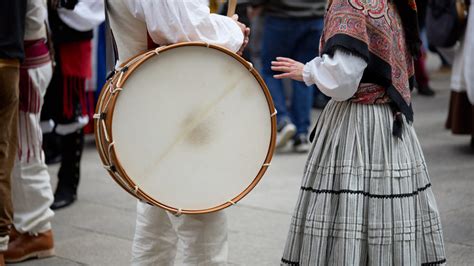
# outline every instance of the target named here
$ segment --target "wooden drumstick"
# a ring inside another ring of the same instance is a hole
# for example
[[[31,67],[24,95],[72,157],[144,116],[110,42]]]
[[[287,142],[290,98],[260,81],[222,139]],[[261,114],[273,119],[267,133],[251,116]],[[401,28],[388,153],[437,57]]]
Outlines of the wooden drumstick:
[[[237,0],[229,0],[227,14],[228,17],[232,17],[235,14],[237,5]]]

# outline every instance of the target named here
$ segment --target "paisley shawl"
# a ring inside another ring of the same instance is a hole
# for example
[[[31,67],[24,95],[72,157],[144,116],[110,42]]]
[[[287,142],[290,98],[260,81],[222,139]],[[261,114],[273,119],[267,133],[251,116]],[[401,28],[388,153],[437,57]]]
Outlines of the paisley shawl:
[[[332,0],[325,17],[325,28],[321,40],[321,46],[320,50],[322,54],[334,55],[335,50],[342,49],[359,56],[363,58],[368,64],[363,76],[360,87],[356,95],[362,97],[371,91],[365,91],[367,84],[373,84],[383,87],[393,107],[395,114],[403,114],[409,122],[413,122],[413,111],[411,101],[411,91],[414,85],[414,71],[413,58],[418,55],[420,43],[416,18],[416,5],[414,0]],[[394,134],[398,135],[396,131],[401,129],[394,128]]]

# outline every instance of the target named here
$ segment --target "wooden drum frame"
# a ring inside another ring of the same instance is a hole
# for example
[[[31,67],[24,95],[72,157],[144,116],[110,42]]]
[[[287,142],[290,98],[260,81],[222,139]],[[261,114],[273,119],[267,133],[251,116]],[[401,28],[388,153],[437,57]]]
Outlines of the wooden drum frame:
[[[125,62],[107,81],[103,88],[99,98],[94,117],[95,129],[95,138],[98,151],[105,168],[113,179],[126,191],[133,196],[138,199],[171,212],[177,215],[186,214],[201,214],[219,211],[235,204],[247,195],[260,181],[270,165],[275,150],[276,134],[276,111],[269,91],[264,81],[252,64],[233,52],[220,46],[199,42],[190,42],[171,45],[148,51],[138,55]],[[200,210],[191,210],[181,209],[164,204],[153,198],[146,193],[134,182],[132,178],[123,167],[116,152],[112,128],[112,124],[116,102],[124,85],[134,70],[138,68],[149,59],[176,48],[184,47],[185,46],[191,46],[206,47],[210,49],[214,49],[234,58],[244,66],[253,75],[260,85],[266,98],[271,121],[271,138],[270,143],[265,161],[257,175],[251,184],[242,192],[231,200],[220,205]]]

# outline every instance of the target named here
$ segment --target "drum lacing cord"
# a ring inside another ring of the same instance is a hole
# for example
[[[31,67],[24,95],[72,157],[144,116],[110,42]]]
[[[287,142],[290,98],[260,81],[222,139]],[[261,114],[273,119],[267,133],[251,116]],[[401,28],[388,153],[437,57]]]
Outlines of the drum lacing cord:
[[[98,104],[99,104],[99,112],[100,113],[94,114],[94,118],[99,120],[98,121],[98,126],[101,122],[102,126],[102,130],[107,142],[110,142],[110,138],[107,132],[107,127],[105,121],[105,119],[106,113],[102,111],[108,109],[108,107],[112,98],[110,95],[109,97],[105,98],[107,99],[101,98],[100,100]],[[108,89],[111,94],[112,95],[123,89],[121,88],[115,88],[114,90],[114,85],[113,80],[109,83]],[[105,104],[104,101],[104,99],[105,100]]]
[[[110,138],[107,132],[107,128],[106,125],[105,120],[101,120],[103,132],[106,140],[108,142],[110,142]]]
[[[249,72],[250,72],[254,71],[254,67],[252,63],[251,62],[247,62],[249,65],[249,70],[248,68]]]
[[[122,79],[124,74],[126,71],[121,70],[121,71],[120,75],[116,84],[117,85],[121,84]],[[118,88],[113,89],[115,90],[111,90],[111,93],[113,93],[113,91],[114,91]],[[127,66],[125,67],[124,68],[124,69],[128,69],[128,66]]]
[[[122,74],[127,71],[128,71],[129,67],[134,64],[140,60],[145,56],[150,55],[149,51],[148,53],[143,54],[140,56],[138,56],[133,59],[125,65],[126,66],[116,68],[117,73],[118,72],[122,72]],[[153,51],[152,52],[153,54]]]
[[[134,187],[134,191],[135,195],[138,195],[139,187],[135,185]]]
[[[182,210],[180,207],[178,210],[177,208],[177,212],[173,215],[177,217],[178,217],[182,216],[183,212],[182,214]]]
[[[111,172],[115,172],[115,170],[116,170],[114,165],[110,164],[112,165],[103,165],[104,169],[106,169],[106,170]]]
[[[210,44],[206,42],[207,43],[205,43],[207,48],[210,48]]]
[[[118,87],[116,88],[110,92],[112,93],[110,94],[114,94],[123,90],[123,88]]]
[[[271,117],[273,117],[277,115],[278,113],[278,112],[275,108],[274,113],[271,114]]]
[[[263,164],[263,167],[270,167],[271,165],[271,163],[267,163]]]
[[[236,205],[236,202],[235,202],[231,200],[229,200],[228,203],[229,203],[233,206]]]
[[[161,54],[160,53],[160,51],[161,47],[157,47],[159,48],[154,49],[154,53],[157,55]]]
[[[101,124],[102,124],[102,127],[98,127],[100,129],[101,128],[102,128],[104,135],[107,141],[110,141],[109,138],[106,128],[105,117],[106,119],[106,113],[102,112],[101,113],[97,113],[93,115],[93,119],[98,120],[98,126]]]
[[[115,144],[114,140],[113,142],[110,143],[108,147],[108,153],[110,159],[111,157],[111,155],[112,149]]]

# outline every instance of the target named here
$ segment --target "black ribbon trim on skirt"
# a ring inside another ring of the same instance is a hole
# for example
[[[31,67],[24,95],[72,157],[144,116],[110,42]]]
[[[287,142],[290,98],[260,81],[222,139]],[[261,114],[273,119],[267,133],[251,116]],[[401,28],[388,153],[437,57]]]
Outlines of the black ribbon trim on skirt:
[[[281,260],[282,264],[283,263],[294,266],[299,266],[300,264],[299,262],[295,262],[287,260],[283,258]]]
[[[447,262],[446,258],[435,262],[424,263],[420,264],[423,266],[435,266],[443,264]],[[294,266],[299,266],[300,264],[299,262],[295,262],[287,260],[282,258],[281,261],[283,263]]]
[[[397,194],[389,194],[385,195],[373,194],[363,191],[357,190],[323,190],[315,189],[308,187],[301,187],[301,190],[306,191],[307,191],[318,194],[333,194],[337,195],[344,194],[357,194],[365,196],[370,198],[383,199],[405,198],[411,197],[415,196],[431,187],[433,185],[430,183],[425,186],[425,187],[417,189],[417,190],[411,193]]]
[[[443,264],[447,262],[447,260],[445,259],[440,260],[435,262],[422,263],[422,266],[435,266]]]
[[[345,34],[336,34],[327,41],[323,49],[322,54],[327,54],[332,57],[333,57],[336,50],[342,50],[360,57],[367,62],[368,65],[364,72],[361,83],[370,83],[382,86],[387,89],[387,94],[393,102],[392,108],[394,114],[393,135],[397,137],[401,138],[403,122],[399,114],[400,113],[404,115],[409,123],[413,122],[414,115],[412,105],[407,103],[392,83],[392,69],[391,65],[370,51],[367,43]],[[408,81],[409,82],[410,90],[412,90],[415,85],[415,77],[410,77]],[[313,138],[309,138],[312,142],[314,136],[313,132],[311,134]]]

